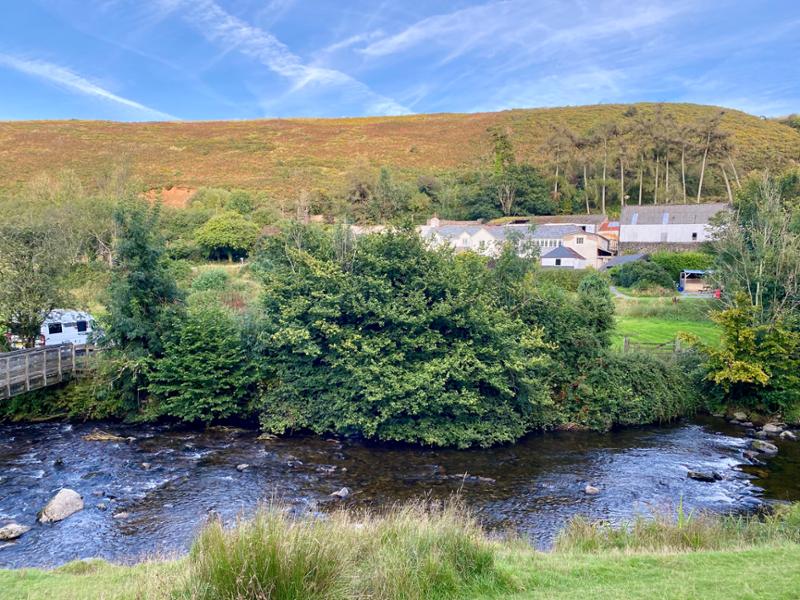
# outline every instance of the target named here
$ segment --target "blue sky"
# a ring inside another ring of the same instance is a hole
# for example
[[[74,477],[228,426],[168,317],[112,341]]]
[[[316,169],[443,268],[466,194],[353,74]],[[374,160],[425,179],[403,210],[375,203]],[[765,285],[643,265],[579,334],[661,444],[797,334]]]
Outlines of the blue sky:
[[[381,1],[371,0],[0,0],[0,119],[80,118],[125,120],[210,119],[305,116],[356,116],[437,112],[474,112],[512,108],[643,101],[667,101],[717,104],[771,117],[800,111],[800,0],[761,1],[741,0],[644,1],[618,0]]]

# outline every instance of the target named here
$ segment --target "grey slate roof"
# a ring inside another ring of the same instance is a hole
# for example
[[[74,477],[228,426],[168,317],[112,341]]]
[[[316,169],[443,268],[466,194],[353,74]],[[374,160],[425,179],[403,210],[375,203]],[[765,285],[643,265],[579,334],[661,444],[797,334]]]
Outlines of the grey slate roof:
[[[579,227],[572,224],[563,224],[561,225],[537,225],[532,235],[534,238],[541,239],[559,239],[566,235],[577,233],[586,233]]]
[[[719,212],[729,207],[728,203],[703,203],[679,205],[671,204],[642,206],[630,205],[623,208],[620,221],[621,225],[632,225],[691,224],[708,224],[710,218]]]
[[[606,263],[605,268],[610,268],[637,261],[646,259],[650,256],[645,253],[636,253],[638,254],[623,255],[615,257],[610,260]]]
[[[582,260],[586,259],[581,255],[572,249],[568,247],[564,246],[558,246],[546,254],[541,257],[544,258],[553,259],[560,258],[564,259],[569,258]]]

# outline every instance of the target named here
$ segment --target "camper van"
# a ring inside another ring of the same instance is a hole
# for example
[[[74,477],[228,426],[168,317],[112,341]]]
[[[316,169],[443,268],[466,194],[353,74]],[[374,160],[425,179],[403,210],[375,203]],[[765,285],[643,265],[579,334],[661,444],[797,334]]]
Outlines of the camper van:
[[[91,343],[91,335],[96,327],[93,317],[88,313],[80,311],[61,309],[57,309],[50,312],[43,323],[41,329],[41,334],[36,346],[46,346],[70,343],[78,345]]]
[[[36,347],[49,346],[70,343],[77,345],[91,344],[95,336],[100,333],[92,316],[86,312],[64,309],[57,309],[50,312],[46,317],[41,327],[40,334],[36,341]],[[8,345],[12,348],[23,348],[23,341],[16,336],[11,334],[7,334]]]

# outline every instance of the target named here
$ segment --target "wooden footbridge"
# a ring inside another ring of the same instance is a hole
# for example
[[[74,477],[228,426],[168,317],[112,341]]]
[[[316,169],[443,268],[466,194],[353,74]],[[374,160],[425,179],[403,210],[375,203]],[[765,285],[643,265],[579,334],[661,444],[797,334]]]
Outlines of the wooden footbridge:
[[[69,343],[64,344],[0,353],[0,399],[9,398],[33,390],[56,384],[69,379],[81,376],[90,366],[95,350],[94,345],[78,345]]]

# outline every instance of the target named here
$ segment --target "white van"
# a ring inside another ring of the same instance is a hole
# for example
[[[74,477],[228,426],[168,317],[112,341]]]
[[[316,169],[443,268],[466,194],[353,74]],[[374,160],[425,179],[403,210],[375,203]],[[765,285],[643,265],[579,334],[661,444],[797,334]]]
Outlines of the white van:
[[[92,333],[95,329],[95,323],[93,318],[89,313],[64,309],[56,309],[49,313],[42,325],[40,338],[37,342],[37,346],[46,346],[70,343],[79,345],[90,343]]]

